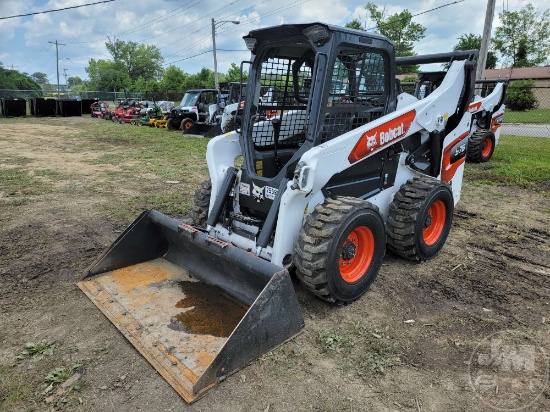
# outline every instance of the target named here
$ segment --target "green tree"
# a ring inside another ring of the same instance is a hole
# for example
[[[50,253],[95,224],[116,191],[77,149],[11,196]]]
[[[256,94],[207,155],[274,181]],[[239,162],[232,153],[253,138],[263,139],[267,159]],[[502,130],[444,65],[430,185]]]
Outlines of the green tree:
[[[112,57],[114,62],[121,65],[130,79],[134,81],[141,77],[148,81],[160,79],[163,72],[162,63],[164,60],[157,46],[140,44],[131,41],[125,42],[120,40],[116,40],[105,44]]]
[[[14,91],[6,91],[2,93],[2,97],[7,98],[15,98],[38,97],[42,96],[41,88],[30,76],[25,73],[21,73],[16,70],[11,70],[0,67],[0,89],[10,89]],[[21,93],[17,90],[35,90],[41,92],[27,93]]]
[[[67,82],[69,86],[71,88],[77,85],[81,85],[83,82],[83,81],[80,77],[76,76],[72,76],[67,79]]]
[[[92,90],[111,91],[122,91],[129,88],[132,84],[132,82],[123,65],[112,61],[90,59],[89,64],[85,69],[89,76],[89,85]]]
[[[533,65],[529,62],[528,58],[527,45],[525,40],[521,39],[519,42],[517,50],[515,55],[515,59],[514,67],[529,67]]]
[[[501,54],[505,61],[513,67],[538,65],[546,62],[550,53],[550,8],[540,15],[531,2],[518,11],[505,11],[499,15],[502,25],[496,28],[492,43],[496,51]]]
[[[184,92],[184,85],[189,75],[184,72],[180,68],[173,66],[169,66],[164,72],[161,83],[161,89],[167,92]]]
[[[357,19],[353,19],[353,20],[345,24],[345,27],[358,30],[364,30],[362,23]]]
[[[454,51],[463,50],[480,50],[482,38],[481,35],[477,35],[472,33],[463,34],[457,39],[458,43],[454,47]],[[492,69],[496,68],[497,60],[496,54],[492,51],[488,51],[485,69]]]
[[[384,9],[380,9],[376,4],[368,2],[365,7],[369,14],[370,19],[375,23],[374,31],[388,38],[394,43],[396,56],[400,57],[411,56],[415,55],[413,43],[423,38],[426,28],[419,24],[412,21],[412,14],[406,9],[401,12],[389,16],[385,16]],[[405,73],[409,73],[418,71],[418,66],[397,66],[397,74]],[[346,27],[363,30],[361,22],[356,19],[347,23]]]
[[[195,74],[191,74],[187,77],[182,86],[184,91],[192,89],[213,88],[214,80],[214,74],[212,70],[206,68],[202,68],[200,72]]]
[[[39,84],[48,84],[49,82],[48,78],[46,74],[41,72],[35,72],[30,76],[32,80]]]
[[[228,70],[227,74],[223,74],[221,77],[221,81],[234,82],[240,82],[241,78],[241,74],[240,67],[234,63],[232,63],[230,68]],[[243,82],[246,82],[248,77],[246,72],[243,72]]]
[[[534,81],[530,79],[520,80],[513,81],[508,89],[505,101],[506,107],[514,111],[523,111],[535,108],[537,107],[538,103],[532,89],[534,85]]]

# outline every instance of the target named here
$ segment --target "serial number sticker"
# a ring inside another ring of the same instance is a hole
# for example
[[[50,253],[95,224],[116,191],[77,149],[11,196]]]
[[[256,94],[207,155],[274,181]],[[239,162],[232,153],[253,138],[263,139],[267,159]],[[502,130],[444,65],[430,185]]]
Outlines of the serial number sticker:
[[[272,187],[266,186],[265,187],[264,191],[265,193],[265,197],[268,199],[273,200],[276,196],[278,192],[278,189]]]
[[[239,186],[239,193],[243,195],[250,196],[250,184],[245,183],[241,182]]]

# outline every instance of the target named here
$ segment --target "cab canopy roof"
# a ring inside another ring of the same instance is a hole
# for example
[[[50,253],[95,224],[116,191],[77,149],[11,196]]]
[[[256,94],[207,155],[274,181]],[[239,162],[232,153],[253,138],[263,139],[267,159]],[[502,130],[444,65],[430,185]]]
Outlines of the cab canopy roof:
[[[386,42],[393,46],[393,42],[384,36],[377,34],[359,30],[338,26],[328,24],[320,22],[314,22],[302,24],[287,24],[268,27],[251,31],[243,38],[248,45],[247,39],[256,39],[261,42],[270,40],[274,38],[286,37],[286,38],[305,35],[317,43],[316,38],[320,38],[322,43],[326,42],[334,33],[351,36],[358,38],[360,43],[370,44],[374,40]]]

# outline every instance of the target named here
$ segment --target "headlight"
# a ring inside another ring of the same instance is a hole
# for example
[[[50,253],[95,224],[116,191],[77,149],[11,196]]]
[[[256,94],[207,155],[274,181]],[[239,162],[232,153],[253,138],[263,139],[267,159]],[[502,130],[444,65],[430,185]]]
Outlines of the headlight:
[[[312,181],[310,181],[310,173],[311,167],[301,160],[297,165],[294,173],[292,189],[297,189],[304,192],[309,193],[312,189]]]

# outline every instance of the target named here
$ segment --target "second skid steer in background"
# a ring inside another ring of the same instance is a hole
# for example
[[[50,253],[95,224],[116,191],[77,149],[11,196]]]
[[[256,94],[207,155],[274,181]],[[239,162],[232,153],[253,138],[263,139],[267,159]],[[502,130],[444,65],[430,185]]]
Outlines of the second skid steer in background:
[[[243,38],[253,58],[249,65],[241,128],[210,140],[206,154],[210,178],[195,192],[192,227],[152,209],[144,212],[87,271],[79,287],[187,401],[194,401],[222,379],[299,333],[304,324],[288,271],[293,269],[304,288],[322,299],[338,303],[352,302],[362,296],[376,278],[387,248],[403,258],[416,261],[430,259],[440,252],[450,232],[454,206],[459,201],[472,115],[467,111],[473,96],[476,50],[414,57],[420,63],[452,62],[439,87],[422,99],[397,91],[395,76],[397,64],[408,64],[407,58],[396,58],[394,45],[384,36],[320,23],[283,25],[253,31]],[[274,97],[261,99],[266,86]]]

